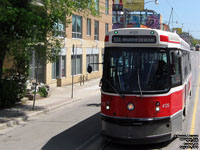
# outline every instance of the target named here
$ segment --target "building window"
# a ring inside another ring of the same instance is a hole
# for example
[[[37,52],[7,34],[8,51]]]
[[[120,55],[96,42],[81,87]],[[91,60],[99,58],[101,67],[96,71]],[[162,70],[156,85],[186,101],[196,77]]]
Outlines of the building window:
[[[87,48],[86,51],[86,70],[89,64],[91,65],[89,66],[92,66],[93,71],[98,71],[99,69],[99,64],[96,63],[99,63],[99,49],[97,48]],[[96,64],[93,64],[94,63]]]
[[[99,0],[94,0],[95,8],[95,9],[97,12],[98,15],[99,13]]]
[[[99,40],[99,21],[95,21],[95,26],[94,31],[95,29],[94,34],[95,32],[94,38],[95,40]]]
[[[66,77],[66,56],[62,56],[61,59],[62,57],[61,62],[61,71],[62,77]]]
[[[90,37],[91,33],[91,19],[88,18],[87,21],[87,35],[89,35]]]
[[[52,79],[55,79],[59,77],[59,60],[55,61],[57,62],[52,63]]]
[[[71,74],[73,75],[82,74],[82,55],[72,55],[71,58]]]
[[[91,65],[89,66],[92,66],[93,71],[98,71],[99,69],[99,64],[91,64],[94,63],[99,63],[99,54],[87,54],[86,57],[86,70],[89,64]]]
[[[107,22],[105,25],[105,34],[107,34],[109,30],[109,24]]]
[[[35,51],[32,51],[31,58],[29,65],[30,65],[29,68],[29,78],[32,79],[36,79],[36,76],[38,76],[38,82],[40,82],[44,83],[45,81],[45,75],[44,77],[45,73],[45,62],[40,59],[38,61],[37,56],[37,54],[35,54]],[[38,73],[38,75],[35,74]]]
[[[72,16],[72,38],[82,38],[82,17],[81,16],[73,15]]]
[[[66,55],[62,56],[59,56],[59,58],[56,62],[52,63],[52,79],[54,79],[62,77],[66,77]],[[61,67],[60,65],[61,63]]]
[[[95,63],[94,66],[94,71],[98,71],[99,69],[99,64],[98,65],[97,63],[99,63],[99,56],[98,54],[95,54],[93,55],[94,59],[93,57],[94,60],[94,64],[95,62],[96,64]]]
[[[65,37],[65,28],[63,24],[59,23],[54,23],[54,25],[53,36],[60,37]]]
[[[108,15],[109,13],[109,0],[105,0],[105,14]]]

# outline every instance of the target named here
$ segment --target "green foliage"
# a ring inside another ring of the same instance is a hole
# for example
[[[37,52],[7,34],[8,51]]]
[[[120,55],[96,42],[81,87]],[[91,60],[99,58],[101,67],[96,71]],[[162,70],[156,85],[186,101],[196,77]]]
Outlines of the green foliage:
[[[48,95],[48,94],[47,90],[45,86],[41,86],[43,87],[39,87],[38,93],[39,93],[41,97],[47,97]]]
[[[200,44],[200,40],[192,38],[191,40],[192,46],[195,46],[196,44]]]
[[[1,81],[2,83],[0,85],[1,96],[0,97],[0,108],[13,106],[15,103],[19,101],[18,94],[18,83],[16,81],[12,80],[3,80]]]
[[[35,51],[36,57],[37,62],[49,62],[55,61],[61,49],[64,45],[64,38],[58,38],[51,35],[55,28],[54,24],[60,22],[66,25],[70,22],[69,17],[75,12],[81,12],[86,15],[90,14],[97,15],[95,9],[93,0],[39,0],[1,0],[0,3],[0,86],[2,90],[6,86],[13,90],[13,99],[18,99],[22,98],[26,87],[24,86],[28,76],[30,58],[32,51]],[[4,85],[2,81],[3,65],[6,54],[13,58],[14,65],[10,74],[10,78],[15,82],[8,82]],[[3,98],[6,106],[10,101],[12,101],[9,97],[9,92],[3,91],[8,95]],[[13,89],[11,88],[17,86],[18,90]],[[14,86],[14,83],[19,84]],[[1,93],[0,98],[3,97]]]
[[[5,74],[7,70],[4,66],[3,69],[3,74]]]
[[[93,0],[58,0],[60,1],[54,0],[19,0],[4,0],[0,2],[0,80],[2,75],[2,63],[5,57],[6,53],[10,53],[11,49],[16,49],[12,54],[17,51],[19,47],[28,54],[31,51],[36,50],[37,45],[42,45],[43,48],[39,50],[46,61],[55,61],[56,55],[59,55],[60,49],[64,44],[63,39],[52,36],[52,32],[55,28],[54,26],[55,22],[60,22],[66,25],[71,21],[65,20],[74,12],[82,12],[87,15],[89,14],[96,15],[96,13]],[[54,49],[54,53],[52,53],[52,49]]]

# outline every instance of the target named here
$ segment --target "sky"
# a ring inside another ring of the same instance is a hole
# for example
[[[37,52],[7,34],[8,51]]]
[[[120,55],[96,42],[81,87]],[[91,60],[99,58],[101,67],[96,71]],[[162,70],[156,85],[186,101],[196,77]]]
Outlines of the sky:
[[[146,4],[145,5],[145,9],[148,9],[156,11],[157,13],[162,15],[164,24],[165,23],[168,24],[172,7],[173,9],[172,18],[171,19],[170,28],[174,27],[175,28],[183,28],[183,31],[188,32],[195,38],[200,39],[200,0],[158,0],[159,4],[157,6],[154,2],[150,2]],[[145,2],[152,1],[150,0],[145,0]],[[172,19],[173,17],[173,22],[172,24]]]

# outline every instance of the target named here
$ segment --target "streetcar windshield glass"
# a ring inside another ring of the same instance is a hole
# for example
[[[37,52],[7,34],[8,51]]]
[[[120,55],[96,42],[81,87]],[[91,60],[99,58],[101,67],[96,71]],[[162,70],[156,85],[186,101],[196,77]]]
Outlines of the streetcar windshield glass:
[[[169,67],[168,60],[168,56],[167,52],[163,49],[157,48],[144,48],[116,47],[110,47],[105,49],[103,79],[109,81],[109,85],[106,81],[102,83],[102,87],[103,91],[107,92],[111,92],[116,93],[110,86],[111,85],[117,89],[121,93],[130,93],[149,92],[165,92],[169,90],[170,86]]]

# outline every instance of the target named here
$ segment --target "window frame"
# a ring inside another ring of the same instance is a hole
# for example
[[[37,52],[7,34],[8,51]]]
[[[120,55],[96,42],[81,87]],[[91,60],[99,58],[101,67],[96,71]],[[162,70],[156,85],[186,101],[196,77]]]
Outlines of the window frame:
[[[109,24],[107,23],[105,23],[105,36],[109,31]]]
[[[80,38],[81,40],[82,36],[82,32],[84,31],[82,31],[83,25],[82,16],[74,15],[72,15],[72,38]],[[80,31],[78,31],[78,21],[80,21]],[[73,26],[75,26],[75,30],[74,27]],[[73,23],[74,21],[74,25]],[[78,20],[79,19],[81,20]]]
[[[76,55],[71,55],[71,75],[77,75],[82,74],[82,61],[83,57],[82,59],[83,55],[81,54],[74,54]],[[79,62],[77,61],[78,59],[76,58],[80,57],[80,64],[76,64]],[[74,69],[74,64],[75,66],[75,72]],[[79,68],[76,66],[81,66]]]
[[[96,21],[95,19],[94,24],[94,40],[99,40],[99,21]],[[97,30],[96,31],[96,29],[97,29]]]
[[[95,11],[96,9],[98,16],[99,14],[99,0],[94,0],[95,7]]]
[[[105,14],[108,15],[109,15],[109,0],[105,0]]]
[[[99,71],[99,54],[86,54],[86,71],[89,63],[90,65],[91,67],[92,65],[93,71]],[[96,64],[93,64],[94,63]]]
[[[89,18],[87,18],[87,36],[91,36],[91,19]]]
[[[56,60],[56,61],[52,63],[52,78],[53,80],[58,78],[59,76],[59,59]]]
[[[66,55],[62,55],[61,58],[61,77],[66,77]],[[63,62],[64,59],[64,64]]]

